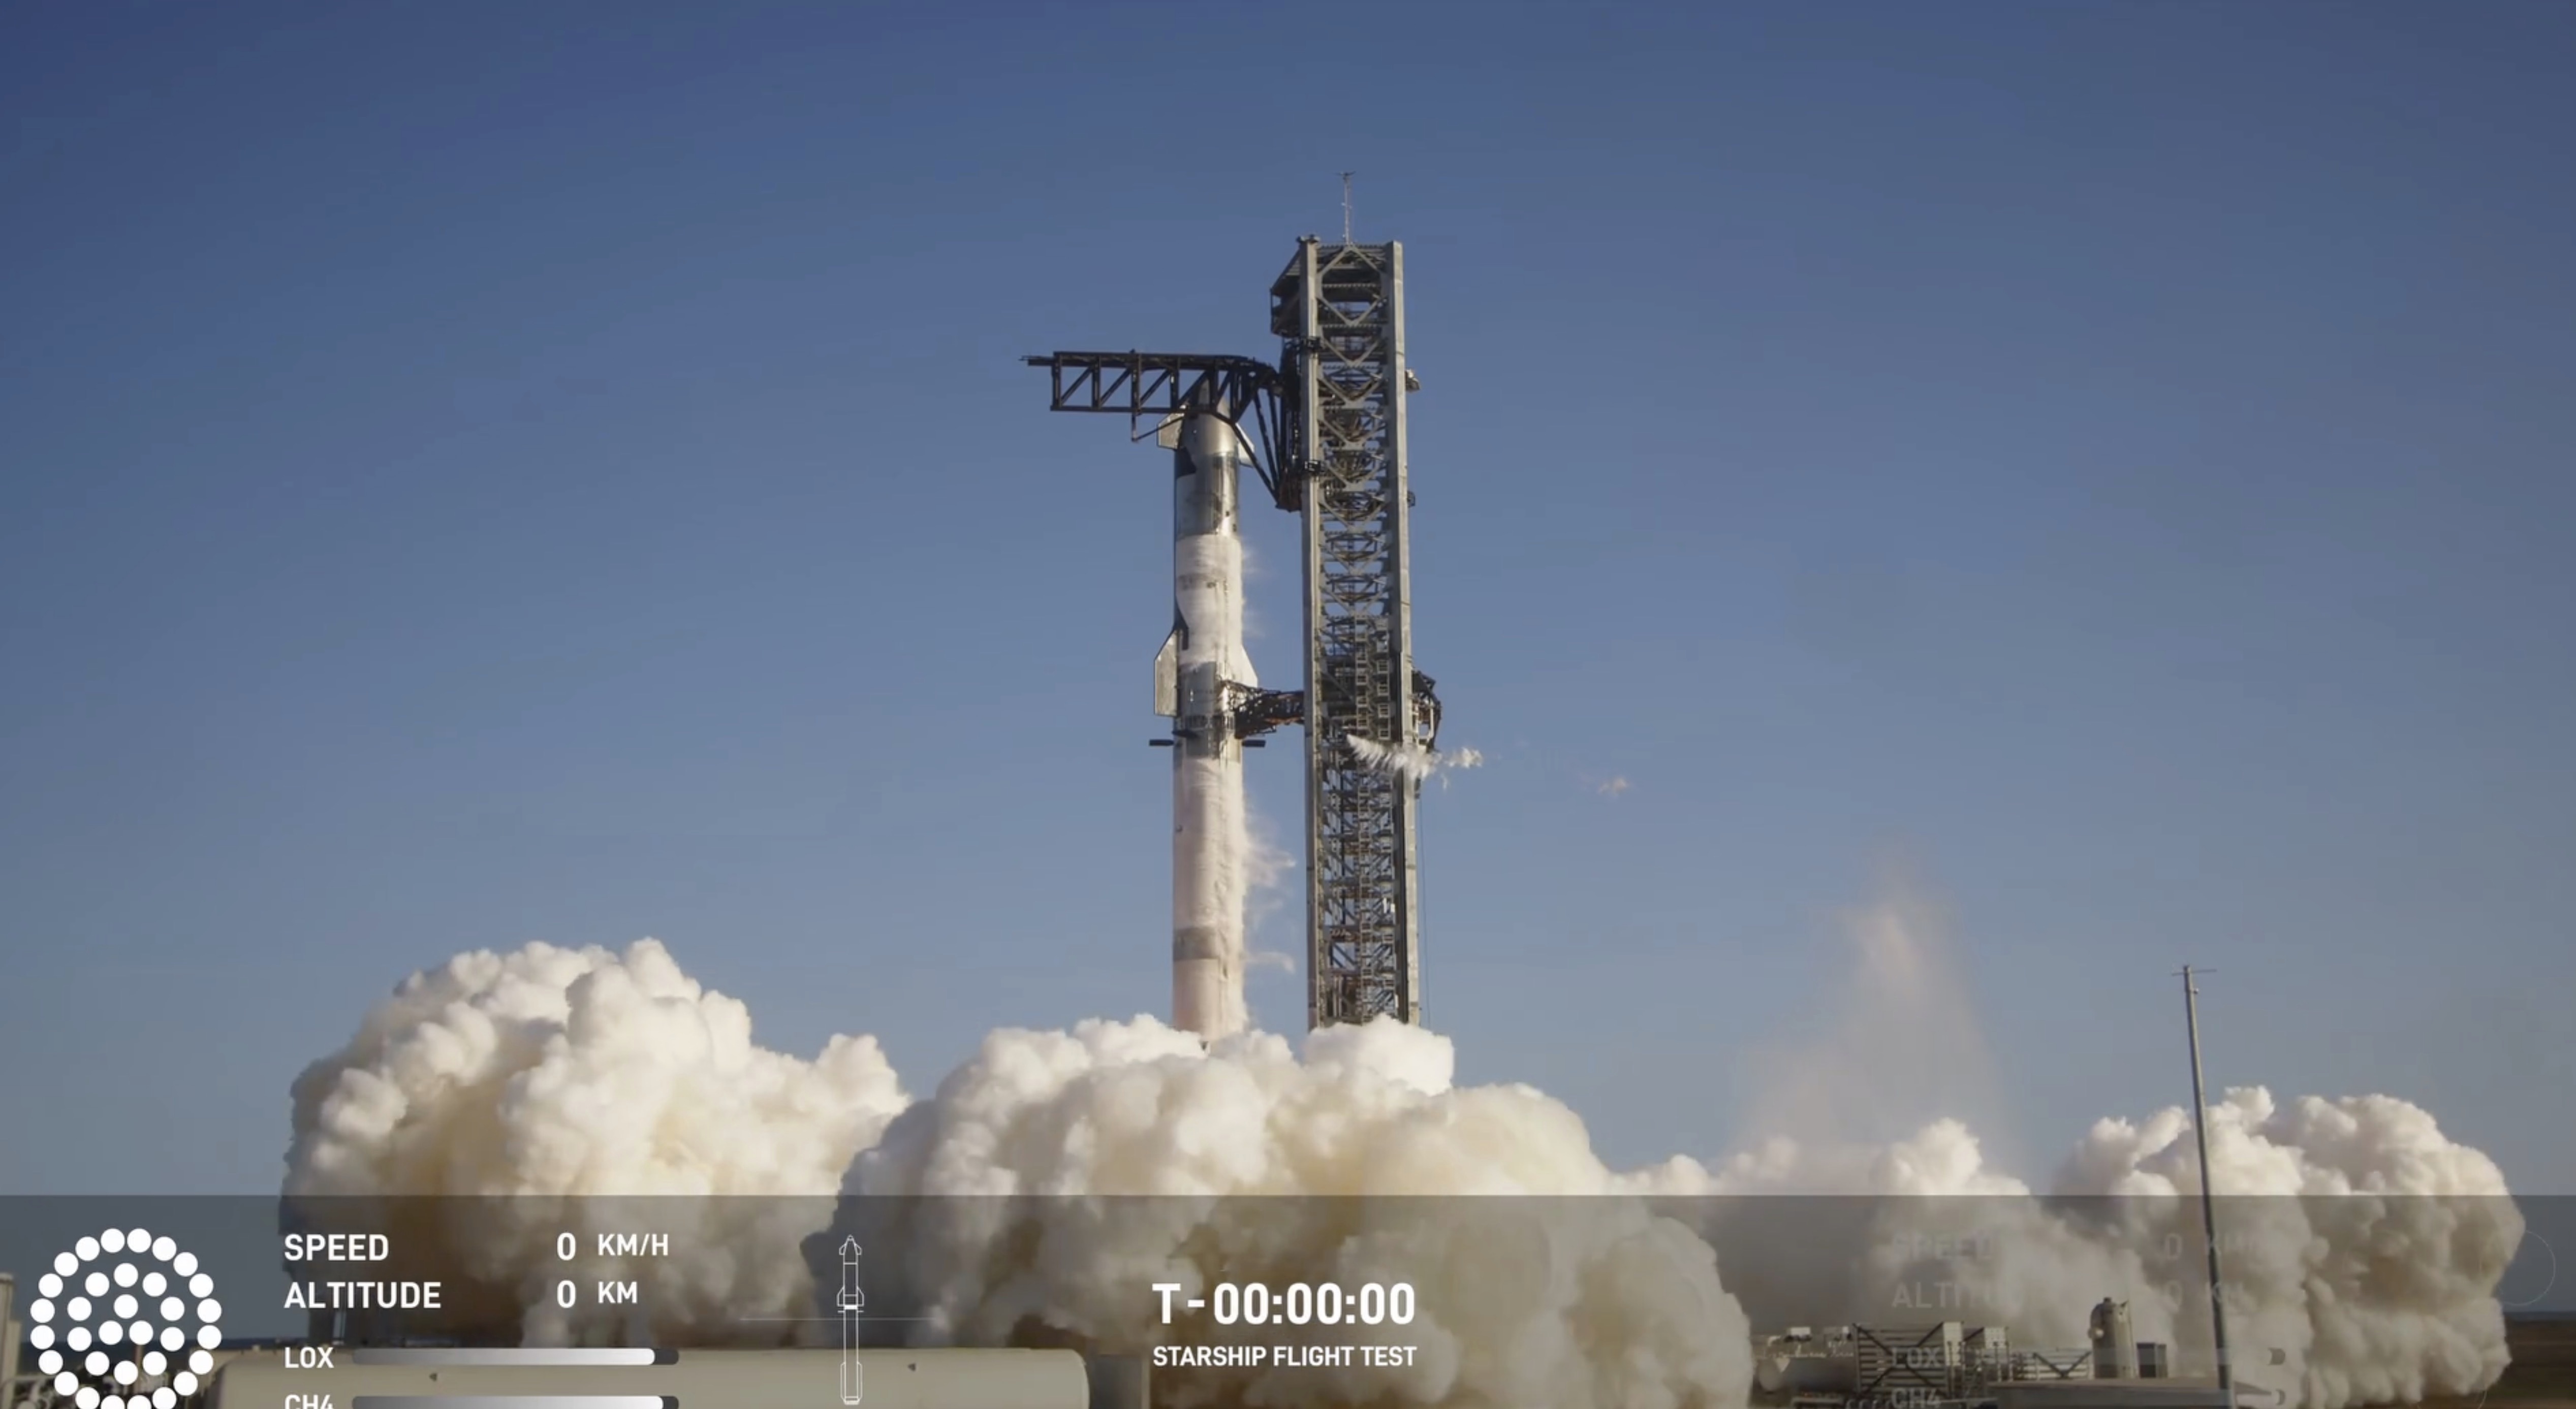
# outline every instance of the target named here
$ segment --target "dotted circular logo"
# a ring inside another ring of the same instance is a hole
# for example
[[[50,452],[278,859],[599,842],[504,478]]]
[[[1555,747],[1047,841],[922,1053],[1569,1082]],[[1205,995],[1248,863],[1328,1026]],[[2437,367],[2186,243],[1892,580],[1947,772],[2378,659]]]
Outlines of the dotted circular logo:
[[[195,1394],[213,1367],[212,1351],[221,1343],[221,1303],[215,1299],[213,1278],[167,1236],[155,1237],[146,1229],[108,1229],[59,1254],[37,1284],[38,1298],[27,1307],[27,1343],[37,1351],[37,1366],[59,1395],[83,1409],[173,1409],[181,1397]]]

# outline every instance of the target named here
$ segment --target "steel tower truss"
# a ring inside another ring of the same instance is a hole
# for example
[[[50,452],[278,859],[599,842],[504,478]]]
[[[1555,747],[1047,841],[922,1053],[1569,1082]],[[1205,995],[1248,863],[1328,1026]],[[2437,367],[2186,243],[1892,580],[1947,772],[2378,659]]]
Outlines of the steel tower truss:
[[[1362,1021],[1383,1014],[1420,1021],[1415,811],[1420,779],[1354,752],[1352,739],[1395,749],[1429,749],[1436,731],[1438,707],[1413,667],[1410,616],[1405,360],[1401,245],[1323,245],[1309,238],[1272,288],[1272,331],[1287,340],[1283,367],[1290,383],[1289,450],[1298,466],[1304,526],[1310,1025]]]
[[[1418,756],[1435,748],[1441,710],[1430,679],[1414,668],[1411,640],[1405,394],[1416,385],[1405,363],[1401,245],[1322,244],[1309,236],[1272,287],[1271,325],[1283,348],[1276,368],[1250,358],[1186,354],[1060,352],[1025,360],[1052,370],[1052,409],[1160,417],[1208,407],[1231,408],[1274,504],[1301,514],[1304,545],[1306,690],[1265,691],[1245,704],[1246,733],[1300,721],[1306,726],[1309,1021],[1315,1027],[1391,1015],[1409,1023],[1421,1021],[1415,816],[1421,773],[1354,750],[1351,741]]]

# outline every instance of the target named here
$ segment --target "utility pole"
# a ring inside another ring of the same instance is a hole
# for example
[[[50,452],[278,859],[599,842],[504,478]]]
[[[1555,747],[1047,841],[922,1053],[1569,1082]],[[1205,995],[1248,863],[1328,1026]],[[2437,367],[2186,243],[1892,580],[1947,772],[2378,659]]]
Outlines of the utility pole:
[[[2207,1249],[2208,1273],[2218,1384],[2223,1398],[2232,1408],[2234,1400],[2226,1330],[2219,1247],[2216,1231],[2207,1134],[2208,1106],[2205,1097],[2196,1010],[2195,969],[2187,964],[2180,971],[2185,993],[2194,1103],[2193,1124],[2196,1138],[2200,1175],[2200,1200]]]

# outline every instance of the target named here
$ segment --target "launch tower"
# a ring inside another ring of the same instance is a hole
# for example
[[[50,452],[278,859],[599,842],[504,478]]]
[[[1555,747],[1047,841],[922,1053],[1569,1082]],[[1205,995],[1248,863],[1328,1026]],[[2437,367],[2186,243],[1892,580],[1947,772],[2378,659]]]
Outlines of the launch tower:
[[[1059,352],[1026,359],[1052,371],[1052,409],[1158,417],[1176,449],[1203,442],[1190,423],[1211,417],[1225,422],[1277,507],[1302,516],[1305,684],[1303,691],[1232,690],[1215,728],[1238,740],[1290,721],[1305,725],[1307,765],[1307,965],[1310,1027],[1390,1015],[1414,1023],[1421,1017],[1415,810],[1441,717],[1432,681],[1414,668],[1410,616],[1406,395],[1417,385],[1405,362],[1401,244],[1323,243],[1310,235],[1271,287],[1271,331],[1282,340],[1279,361],[1197,354]],[[1174,745],[1187,749],[1186,720],[1176,715]]]

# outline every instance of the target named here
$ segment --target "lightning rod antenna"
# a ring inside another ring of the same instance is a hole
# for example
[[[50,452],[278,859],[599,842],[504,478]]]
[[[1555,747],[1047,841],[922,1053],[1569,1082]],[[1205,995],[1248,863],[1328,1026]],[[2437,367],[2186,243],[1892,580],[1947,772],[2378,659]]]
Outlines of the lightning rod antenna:
[[[1346,171],[1341,174],[1343,192],[1344,238],[1343,242],[1346,246],[1352,242],[1352,198],[1351,183],[1354,172]]]
[[[2194,977],[2211,971],[2185,965],[2178,975],[2183,980],[2191,1060],[2194,1107],[2193,1121],[2200,1171],[2200,1203],[2206,1241],[2213,1336],[2219,1390],[2231,1409],[2235,1404],[2232,1369],[2229,1357],[2222,1276],[2209,1165],[2207,1131],[2209,1109],[2205,1099],[2196,1006],[2197,990]]]

